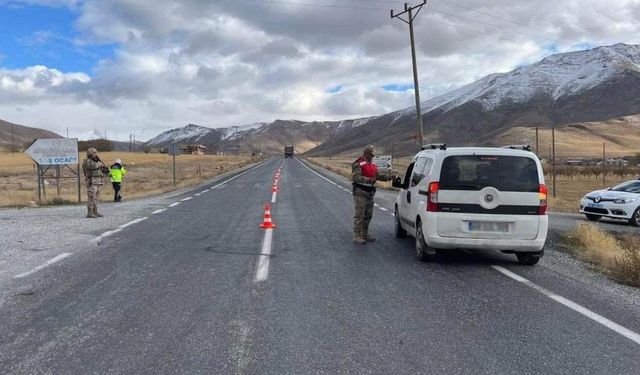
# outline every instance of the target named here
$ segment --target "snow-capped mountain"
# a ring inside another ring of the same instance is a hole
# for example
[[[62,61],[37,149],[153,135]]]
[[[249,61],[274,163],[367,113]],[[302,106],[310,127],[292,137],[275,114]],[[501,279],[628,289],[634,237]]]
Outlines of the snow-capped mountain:
[[[183,145],[201,144],[207,147],[208,152],[216,152],[220,151],[233,153],[248,152],[281,153],[285,144],[294,144],[298,152],[305,152],[321,144],[331,137],[365,124],[370,118],[328,122],[307,122],[292,120],[277,120],[271,123],[259,123],[221,128],[211,128],[190,124],[182,128],[171,129],[153,138],[145,144],[145,148],[150,149],[166,148],[175,143]]]
[[[634,45],[617,44],[612,46],[595,48],[591,50],[553,55],[546,58],[535,64],[518,68],[508,73],[500,74],[491,74],[469,85],[422,103],[423,110],[428,111],[439,109],[447,111],[470,102],[476,102],[481,104],[484,111],[490,111],[505,103],[511,102],[520,103],[525,103],[540,95],[545,95],[555,100],[580,94],[596,87],[613,79],[625,69],[640,72],[640,46]]]
[[[572,123],[601,121],[640,113],[640,45],[617,44],[582,51],[552,55],[532,65],[520,67],[508,73],[491,74],[459,89],[421,103],[426,142],[444,142],[455,145],[483,145],[492,144],[496,134],[514,127],[549,127]],[[324,155],[336,154],[358,149],[369,143],[382,144],[394,143],[397,149],[405,148],[409,154],[415,150],[415,108],[411,107],[369,120],[365,126],[354,128],[330,139],[314,150],[311,154]]]
[[[166,131],[146,142],[145,147],[152,148],[158,148],[167,147],[173,143],[184,144],[204,144],[219,143],[224,135],[224,131],[209,128],[193,124],[190,124],[182,128],[173,129]]]

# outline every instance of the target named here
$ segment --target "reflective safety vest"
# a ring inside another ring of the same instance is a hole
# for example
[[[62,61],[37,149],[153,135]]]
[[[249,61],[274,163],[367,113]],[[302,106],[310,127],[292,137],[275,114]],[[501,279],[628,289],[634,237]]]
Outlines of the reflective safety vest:
[[[361,157],[356,160],[356,161],[360,167],[360,168],[362,172],[362,176],[373,179],[377,179],[378,168],[376,164],[372,162],[367,162],[365,158]]]
[[[117,166],[114,166],[110,168],[110,172],[111,180],[112,182],[121,183],[122,181],[123,176],[127,173],[126,169],[122,166],[118,168]]]

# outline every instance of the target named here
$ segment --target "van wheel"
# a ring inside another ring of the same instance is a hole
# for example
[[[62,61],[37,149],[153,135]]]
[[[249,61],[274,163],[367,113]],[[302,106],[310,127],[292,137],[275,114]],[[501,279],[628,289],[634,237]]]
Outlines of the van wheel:
[[[629,221],[632,226],[640,227],[640,207],[638,207],[634,212],[630,220]]]
[[[586,218],[590,221],[599,221],[601,218],[601,216],[597,215],[589,214],[585,214]]]
[[[531,266],[537,264],[542,256],[542,253],[535,253],[527,252],[525,253],[516,253],[517,258],[519,264]]]
[[[395,237],[398,238],[402,238],[406,237],[407,233],[402,227],[398,210],[397,206],[395,209],[395,222],[394,229]]]
[[[424,239],[422,227],[421,222],[417,220],[416,225],[416,234],[415,239],[416,255],[417,259],[423,262],[432,261],[435,254],[429,254],[434,251],[429,248]]]

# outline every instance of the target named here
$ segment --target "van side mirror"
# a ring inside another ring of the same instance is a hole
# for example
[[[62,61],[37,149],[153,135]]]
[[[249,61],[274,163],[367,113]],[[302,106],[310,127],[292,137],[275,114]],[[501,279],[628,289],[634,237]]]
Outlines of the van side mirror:
[[[403,188],[404,186],[400,177],[397,177],[392,180],[392,186],[396,188]]]

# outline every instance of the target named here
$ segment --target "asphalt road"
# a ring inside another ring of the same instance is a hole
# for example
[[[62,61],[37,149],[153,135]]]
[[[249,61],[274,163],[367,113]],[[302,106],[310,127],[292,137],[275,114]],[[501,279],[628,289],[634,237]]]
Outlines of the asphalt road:
[[[7,283],[8,295],[0,306],[0,374],[340,374],[637,374],[640,367],[640,309],[633,297],[576,273],[557,268],[567,260],[551,252],[535,267],[518,266],[514,257],[497,253],[452,253],[431,264],[415,261],[412,241],[394,239],[391,193],[381,192],[371,229],[379,241],[364,246],[351,244],[352,200],[347,184],[326,173],[321,177],[296,159],[274,159],[228,181],[175,198],[175,203],[98,238],[97,244]],[[272,209],[274,223],[272,246],[265,248],[262,206],[272,198],[271,185],[275,169],[283,166],[278,198]],[[256,283],[257,268],[268,260],[266,279]]]

